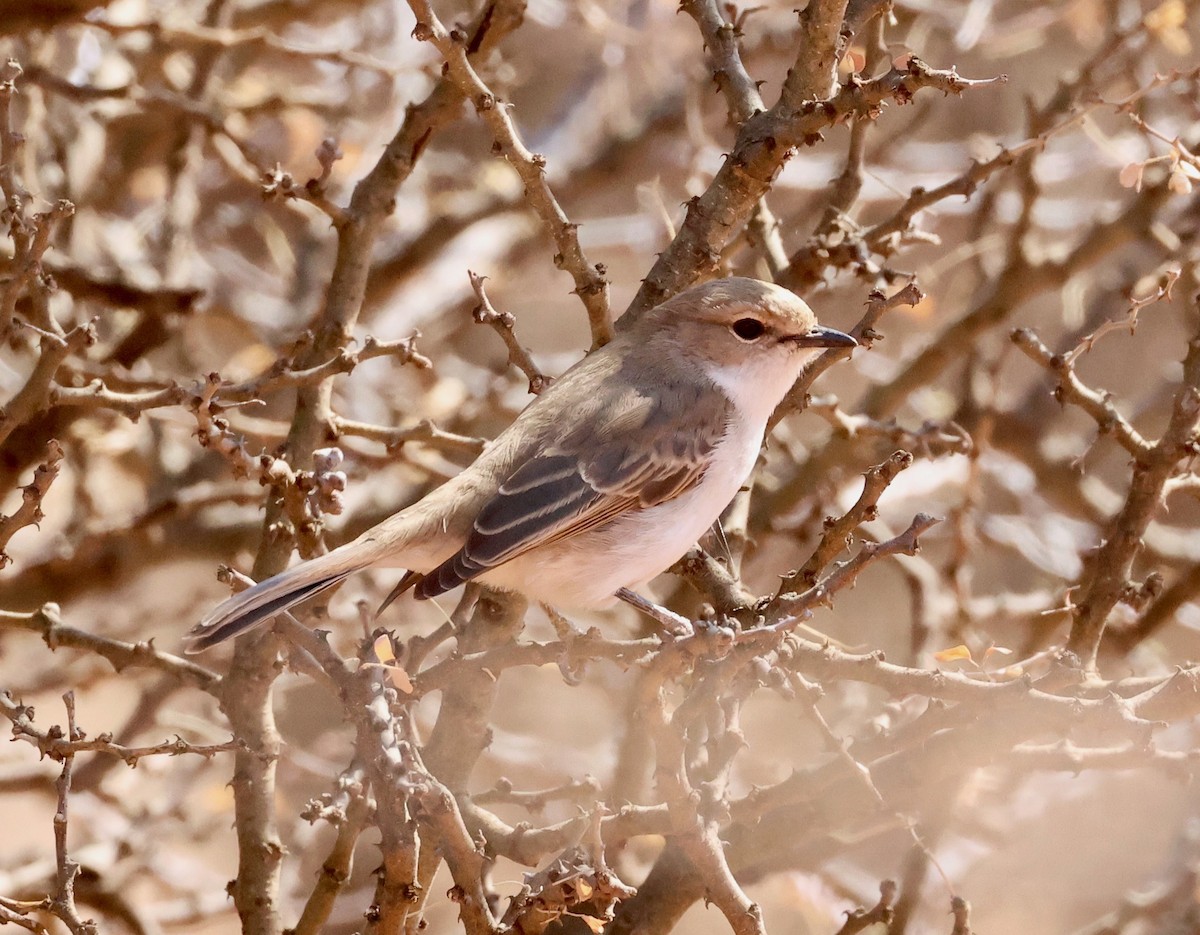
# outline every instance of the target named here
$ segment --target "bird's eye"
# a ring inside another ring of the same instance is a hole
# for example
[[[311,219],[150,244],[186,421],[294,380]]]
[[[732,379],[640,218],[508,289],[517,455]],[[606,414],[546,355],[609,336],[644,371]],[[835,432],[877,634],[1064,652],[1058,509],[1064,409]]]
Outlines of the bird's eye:
[[[731,327],[733,332],[739,339],[749,342],[757,340],[765,334],[766,327],[762,321],[754,318],[743,318],[735,321]]]

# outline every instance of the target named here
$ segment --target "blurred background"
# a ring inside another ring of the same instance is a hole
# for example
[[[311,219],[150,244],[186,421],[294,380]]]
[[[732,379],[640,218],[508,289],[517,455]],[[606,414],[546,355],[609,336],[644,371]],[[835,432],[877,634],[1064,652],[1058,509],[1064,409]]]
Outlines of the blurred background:
[[[1067,639],[1073,596],[1088,584],[1089,562],[1130,492],[1131,456],[1106,425],[1054,395],[1059,377],[1013,345],[1011,329],[1029,328],[1152,442],[1167,426],[1189,340],[1196,340],[1197,29],[1194,3],[1124,0],[896,0],[884,24],[857,35],[838,68],[842,82],[920,61],[992,84],[885,101],[876,120],[842,121],[787,161],[769,195],[785,263],[750,232],[727,245],[720,271],[780,280],[806,297],[824,323],[847,330],[860,320],[871,288],[891,293],[914,277],[926,298],[890,311],[876,327],[883,339],[818,379],[808,411],[788,415],[772,436],[745,508],[744,586],[766,596],[813,551],[825,520],[855,503],[865,470],[902,448],[916,458],[888,489],[859,541],[893,537],[920,511],[943,518],[913,555],[876,563],[807,623],[849,651],[883,650],[890,662],[996,680],[1044,676]],[[197,438],[196,390],[211,372],[236,385],[300,357],[338,261],[332,218],[309,198],[279,195],[282,173],[303,190],[327,138],[341,151],[321,189],[330,203],[345,206],[405,117],[439,80],[442,61],[402,4],[335,0],[67,1],[51,4],[0,3],[0,48],[21,63],[8,120],[24,141],[7,167],[28,194],[28,215],[69,198],[75,213],[56,222],[41,265],[54,283],[47,311],[64,329],[94,319],[95,342],[64,359],[53,382],[78,394],[50,395],[6,435],[0,454],[4,514],[13,514],[54,438],[64,453],[35,524],[12,536],[0,582],[0,608],[19,616],[54,601],[71,627],[177,654],[182,634],[227,593],[218,565],[249,572],[263,535],[264,485]],[[920,753],[944,733],[924,726],[938,701],[815,673],[827,727],[876,775],[882,804],[865,797],[805,704],[764,689],[745,700],[730,799],[807,775],[813,788],[762,843],[734,820],[727,839],[769,931],[835,933],[852,907],[874,905],[882,878],[902,883],[893,932],[950,932],[950,894],[968,898],[977,932],[1200,932],[1194,873],[1200,855],[1194,716],[1183,710],[1145,736],[1068,732],[1020,707],[949,705],[945,726],[971,754]],[[472,269],[544,374],[559,374],[589,349],[588,317],[511,165],[494,152],[487,128],[468,105],[431,135],[374,244],[352,348],[414,336],[427,367],[387,354],[348,367],[331,392],[347,488],[323,528],[330,545],[345,540],[460,470],[531,398],[496,331],[473,321]],[[695,22],[669,0],[529,0],[522,22],[476,65],[536,154],[591,263],[604,264],[616,318],[734,146],[736,133]],[[104,931],[229,932],[240,926],[224,885],[237,874],[230,754],[144,757],[136,766],[100,752],[75,758],[69,845],[84,869],[76,897]],[[595,661],[574,685],[555,664],[504,670],[488,718],[492,741],[472,771],[468,791],[551,788],[592,775],[596,789],[530,809],[503,800],[490,807],[508,823],[563,821],[599,797],[610,805],[659,802],[637,717],[639,670]],[[58,647],[0,619],[0,689],[36,709],[38,726],[65,723],[61,693],[74,689],[79,727],[129,745],[227,742],[231,730],[213,695],[156,667],[119,671],[93,651]],[[1200,483],[1181,462],[1137,553],[1130,594],[1112,611],[1098,660],[1101,680],[1159,679],[1200,656]],[[293,925],[336,832],[300,815],[352,758],[354,735],[326,687],[290,670],[278,676],[273,706],[283,740],[275,809],[283,844],[282,917]],[[0,749],[0,897],[33,899],[53,888],[57,763],[16,742]],[[727,9],[746,67],[770,107],[801,48],[793,3]],[[252,458],[283,443],[295,410],[295,386],[269,380],[220,414]],[[355,578],[329,604],[333,646],[350,654],[363,629],[355,602],[383,597],[395,579],[374,571]],[[369,829],[325,931],[361,930],[379,858]],[[21,392],[43,351],[36,327],[6,327],[0,378],[6,400]],[[638,886],[664,847],[661,835],[637,834],[608,855],[623,881]],[[435,631],[455,606],[401,601],[384,621],[403,637]],[[459,930],[444,871],[430,889],[427,932]],[[643,635],[643,623],[625,609],[574,621],[619,639]],[[725,930],[720,911],[697,901],[673,929],[685,934]],[[688,613],[710,598],[665,575],[655,594]],[[490,875],[496,894],[512,895],[529,868],[501,858]],[[6,291],[6,313],[37,322],[33,289]],[[473,22],[476,3],[436,3],[446,24]],[[440,711],[436,692],[415,705],[417,730],[427,731]],[[553,640],[551,622],[532,610],[521,639]],[[2,262],[7,283],[21,278],[10,241]],[[832,196],[839,177],[858,186],[841,205]],[[667,694],[673,706],[691,690],[683,678]],[[196,660],[223,673],[224,655]]]

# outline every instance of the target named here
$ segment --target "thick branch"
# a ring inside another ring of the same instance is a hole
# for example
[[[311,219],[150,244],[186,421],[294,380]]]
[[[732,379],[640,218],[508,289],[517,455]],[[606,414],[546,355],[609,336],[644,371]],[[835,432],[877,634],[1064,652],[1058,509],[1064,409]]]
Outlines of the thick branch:
[[[756,203],[766,193],[779,170],[797,146],[818,142],[822,131],[851,117],[874,119],[888,100],[906,103],[922,88],[935,88],[949,94],[993,83],[960,78],[955,71],[936,71],[913,56],[905,69],[894,69],[876,78],[849,83],[828,100],[806,100],[792,107],[783,99],[768,111],[753,116],[742,124],[734,147],[704,194],[689,202],[687,216],[672,244],[661,254],[623,318],[632,317],[655,306],[715,268],[723,248],[748,219]]]

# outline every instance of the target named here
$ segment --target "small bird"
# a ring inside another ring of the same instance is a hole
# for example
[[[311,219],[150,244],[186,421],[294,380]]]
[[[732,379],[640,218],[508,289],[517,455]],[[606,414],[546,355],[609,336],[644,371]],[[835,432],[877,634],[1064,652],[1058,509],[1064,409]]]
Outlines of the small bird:
[[[681,557],[712,525],[750,474],[761,446],[769,416],[793,384],[815,348],[856,346],[851,336],[819,325],[808,304],[782,287],[748,278],[725,278],[690,287],[621,328],[611,342],[579,361],[526,407],[469,467],[421,499],[344,545],[254,585],[217,606],[187,636],[189,652],[199,652],[255,626],[369,566],[398,567],[408,572],[388,601],[411,585],[418,599],[430,598],[473,580],[566,610],[603,608],[647,583]]]

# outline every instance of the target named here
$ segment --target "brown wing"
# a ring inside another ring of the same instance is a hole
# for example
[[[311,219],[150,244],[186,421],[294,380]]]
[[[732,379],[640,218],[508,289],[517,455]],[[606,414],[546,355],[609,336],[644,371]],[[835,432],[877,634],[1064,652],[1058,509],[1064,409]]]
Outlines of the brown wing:
[[[651,397],[631,391],[621,404],[588,412],[555,443],[521,464],[482,508],[462,549],[422,579],[414,591],[417,598],[434,597],[530,550],[598,527],[631,510],[641,510],[675,498],[699,483],[724,432],[731,407],[719,396],[720,410],[712,412],[712,389],[684,386]],[[603,422],[593,413],[608,412]]]

